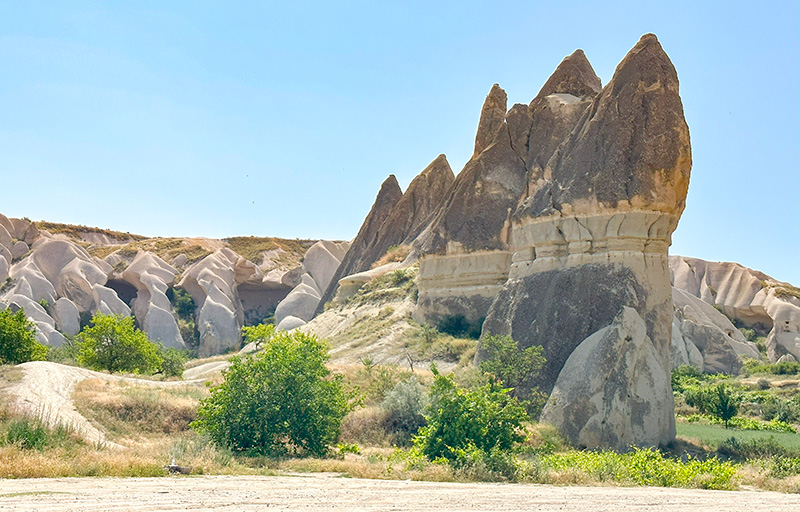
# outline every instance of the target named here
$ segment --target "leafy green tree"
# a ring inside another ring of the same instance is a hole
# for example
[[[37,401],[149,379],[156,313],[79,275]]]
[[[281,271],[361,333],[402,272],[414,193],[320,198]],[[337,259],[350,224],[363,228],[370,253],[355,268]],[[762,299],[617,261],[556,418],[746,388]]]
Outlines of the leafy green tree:
[[[526,411],[509,393],[509,389],[500,387],[494,382],[475,389],[460,388],[451,377],[442,375],[434,368],[434,382],[430,392],[430,403],[427,409],[426,419],[429,425],[421,427],[413,443],[430,459],[444,458],[451,461],[457,460],[460,452],[478,450],[486,454],[508,451],[525,438],[522,432],[522,422],[528,419]]]
[[[713,388],[711,395],[712,398],[711,403],[710,412],[723,421],[727,430],[729,422],[737,413],[742,399],[727,386],[719,384]]]
[[[84,328],[76,337],[78,352],[77,360],[79,364],[92,368],[112,372],[130,372],[146,374],[150,374],[160,370],[164,361],[158,346],[147,338],[146,334],[136,328],[133,317],[106,315],[98,313],[92,317],[91,325]]]
[[[182,377],[184,370],[184,364],[186,361],[186,357],[183,351],[172,348],[168,348],[161,351],[162,362],[161,369],[162,374],[167,377]]]
[[[35,326],[26,316],[22,308],[15,313],[7,309],[0,311],[0,364],[17,364],[29,361],[46,359],[48,347],[38,342],[35,337]]]
[[[234,451],[257,455],[279,455],[287,453],[323,456],[339,434],[342,419],[349,410],[348,397],[344,390],[340,375],[332,375],[325,365],[328,357],[326,344],[314,336],[300,332],[278,332],[266,344],[263,351],[243,358],[235,357],[231,359],[232,364],[224,373],[224,381],[212,390],[209,397],[201,401],[193,427],[208,434],[214,441]]]
[[[275,335],[275,325],[262,323],[258,325],[246,327],[243,328],[244,340],[244,344],[254,343],[256,350],[260,349]]]
[[[491,375],[507,387],[512,388],[512,394],[520,400],[532,416],[537,416],[544,404],[544,396],[533,384],[545,363],[542,346],[534,346],[521,350],[515,340],[509,336],[502,336],[488,335],[481,340],[481,349],[486,356],[479,364],[480,370]]]

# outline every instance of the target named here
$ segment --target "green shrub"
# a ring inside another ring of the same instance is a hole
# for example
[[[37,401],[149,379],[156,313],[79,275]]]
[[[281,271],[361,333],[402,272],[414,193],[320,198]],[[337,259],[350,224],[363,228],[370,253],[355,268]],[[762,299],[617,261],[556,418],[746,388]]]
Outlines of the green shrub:
[[[671,381],[673,392],[684,393],[689,386],[698,386],[707,379],[704,375],[692,365],[685,364],[673,369],[671,373]]]
[[[246,345],[252,342],[257,350],[262,348],[275,334],[275,325],[262,323],[258,325],[243,328],[244,343]]]
[[[381,404],[381,408],[386,412],[385,427],[387,431],[393,433],[395,437],[395,443],[402,445],[407,444],[420,427],[424,426],[426,422],[423,414],[426,403],[425,396],[421,385],[414,375],[398,383],[386,396]]]
[[[778,363],[766,363],[753,359],[747,359],[743,365],[743,371],[748,374],[764,374],[762,373],[777,375],[793,375],[800,374],[800,363],[793,361],[786,361]]]
[[[161,352],[162,361],[161,368],[161,373],[167,377],[182,377],[184,370],[184,364],[187,359],[185,354],[183,351],[173,348],[169,348]]]
[[[729,422],[738,412],[739,406],[741,402],[741,398],[730,390],[728,387],[722,384],[718,384],[713,388],[712,395],[711,408],[710,412],[715,416],[724,422],[725,428],[728,428]]]
[[[733,478],[739,467],[737,463],[723,462],[716,458],[704,460],[689,457],[686,462],[667,458],[654,448],[634,448],[631,452],[623,454],[607,451],[574,451],[545,455],[540,458],[543,469],[581,471],[598,480],[637,485],[671,487],[694,487],[708,489],[733,489]]]
[[[106,370],[110,372],[129,372],[145,374],[151,374],[160,370],[163,363],[163,359],[158,346],[147,338],[146,334],[134,327],[134,317],[128,317],[102,314],[98,313],[93,316],[91,321],[92,325],[84,328],[76,338],[78,349],[78,364],[99,370]]]
[[[73,438],[73,428],[59,424],[51,428],[43,419],[36,417],[22,416],[11,419],[3,426],[5,431],[4,435],[0,436],[0,442],[4,445],[12,445],[24,450],[36,450],[40,451],[49,448],[72,445],[77,443]]]
[[[430,459],[444,458],[452,463],[460,457],[460,450],[480,450],[487,454],[495,450],[509,451],[523,440],[522,423],[528,416],[523,407],[511,396],[508,389],[502,389],[493,382],[475,389],[465,389],[458,386],[451,376],[443,376],[433,367],[434,381],[430,394],[426,417],[428,425],[420,429],[413,443]]]
[[[189,293],[183,289],[179,288],[168,288],[166,294],[168,298],[171,302],[177,314],[181,318],[193,318],[196,309],[196,305],[193,299]]]
[[[544,404],[544,397],[533,384],[545,362],[542,346],[533,346],[523,350],[519,349],[518,344],[509,336],[500,336],[488,335],[481,340],[481,348],[486,357],[479,364],[479,368],[484,372],[489,374],[501,382],[505,386],[513,389],[512,394],[520,400],[532,416],[537,416]]]
[[[717,450],[721,455],[740,460],[761,459],[775,457],[781,457],[796,458],[800,457],[800,445],[794,450],[789,449],[777,442],[773,436],[765,439],[740,440],[735,437],[731,437],[719,443]]]
[[[22,308],[15,313],[7,309],[0,311],[0,364],[17,364],[34,360],[45,360],[48,352],[48,347],[38,342],[35,337],[35,326],[26,316]]]
[[[258,455],[281,455],[287,453],[298,455],[324,455],[338,436],[342,420],[349,409],[348,399],[339,375],[331,376],[325,365],[328,357],[326,344],[315,337],[301,332],[278,332],[266,345],[263,351],[246,358],[235,357],[231,359],[231,365],[224,373],[224,381],[212,390],[209,397],[201,401],[194,427],[207,434],[216,442],[236,452]]]

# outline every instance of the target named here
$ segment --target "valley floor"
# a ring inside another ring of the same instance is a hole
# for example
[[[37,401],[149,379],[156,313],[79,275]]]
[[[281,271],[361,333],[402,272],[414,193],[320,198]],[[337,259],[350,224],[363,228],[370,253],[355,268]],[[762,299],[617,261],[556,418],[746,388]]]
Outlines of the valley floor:
[[[567,510],[579,512],[624,511],[726,511],[771,512],[800,510],[800,496],[766,492],[744,491],[713,491],[671,488],[548,486],[542,485],[364,480],[317,473],[281,476],[214,476],[155,478],[78,478],[0,480],[0,511],[122,511],[157,511],[162,512],[192,510],[225,511],[286,510],[341,511],[450,511]]]

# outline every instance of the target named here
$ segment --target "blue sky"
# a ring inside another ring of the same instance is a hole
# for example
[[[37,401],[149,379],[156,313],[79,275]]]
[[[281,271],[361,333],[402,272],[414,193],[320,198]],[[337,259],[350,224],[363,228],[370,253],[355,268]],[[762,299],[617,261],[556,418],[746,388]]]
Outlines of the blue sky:
[[[223,236],[248,235],[344,239],[354,237],[384,177],[394,172],[403,187],[439,153],[445,153],[457,173],[471,155],[481,103],[495,81],[507,91],[510,104],[530,101],[563,57],[582,47],[605,85],[615,67],[643,33],[655,32],[678,70],[686,117],[691,131],[694,163],[687,206],[670,252],[712,260],[736,261],[800,286],[800,47],[798,2],[769,0],[760,2],[533,2],[145,2],[0,2],[0,212],[12,216],[91,225],[156,236]]]

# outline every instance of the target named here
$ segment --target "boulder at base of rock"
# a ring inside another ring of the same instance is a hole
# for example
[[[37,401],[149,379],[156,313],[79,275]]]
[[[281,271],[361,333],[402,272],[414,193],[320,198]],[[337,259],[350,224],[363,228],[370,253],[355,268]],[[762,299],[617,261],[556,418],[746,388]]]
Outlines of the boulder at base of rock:
[[[293,316],[301,319],[306,322],[312,319],[320,300],[320,295],[315,289],[308,285],[301,283],[290,292],[288,296],[278,305],[275,311],[275,320],[279,326],[285,318],[289,316]]]
[[[598,331],[582,342],[569,357],[562,370],[542,414],[542,421],[555,425],[575,447],[602,447],[625,452],[632,446],[666,445],[675,437],[673,396],[670,389],[669,370],[661,365],[661,356],[647,335],[646,324],[633,308],[624,307],[609,326]]]
[[[292,316],[287,316],[277,325],[276,329],[279,330],[288,331],[302,326],[306,324],[307,322],[299,318]]]

